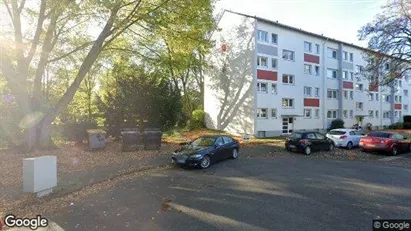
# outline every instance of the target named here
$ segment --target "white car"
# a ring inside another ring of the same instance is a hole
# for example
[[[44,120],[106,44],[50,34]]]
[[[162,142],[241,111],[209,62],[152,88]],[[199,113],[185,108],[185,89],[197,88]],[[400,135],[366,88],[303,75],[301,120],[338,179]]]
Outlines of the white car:
[[[334,129],[330,131],[326,134],[327,138],[331,139],[334,143],[336,147],[344,147],[348,149],[350,149],[355,146],[359,146],[359,142],[361,138],[366,136],[365,132],[361,130],[351,129],[346,129],[340,128],[342,129]]]

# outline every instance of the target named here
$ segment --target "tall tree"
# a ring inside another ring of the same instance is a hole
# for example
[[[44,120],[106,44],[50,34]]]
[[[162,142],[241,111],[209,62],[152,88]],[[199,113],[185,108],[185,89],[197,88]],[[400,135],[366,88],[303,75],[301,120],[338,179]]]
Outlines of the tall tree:
[[[104,0],[76,1],[65,0],[59,1],[42,0],[34,1],[2,0],[3,5],[7,11],[11,25],[9,33],[2,33],[3,37],[0,43],[0,69],[7,82],[8,87],[15,98],[19,109],[19,117],[22,121],[21,125],[27,132],[27,146],[30,150],[37,143],[44,147],[50,143],[50,125],[58,113],[65,109],[72,100],[78,88],[90,69],[96,61],[101,52],[106,48],[118,37],[130,30],[135,26],[156,23],[153,19],[162,16],[167,8],[173,9],[186,6],[192,1],[180,0],[181,5],[169,0],[118,0],[108,1]],[[47,64],[78,56],[77,52],[84,53],[78,60],[80,64],[76,72],[74,79],[57,102],[45,111],[39,110],[43,95],[42,81]],[[69,40],[81,41],[84,43],[75,42],[67,42]],[[96,34],[95,38],[88,34]],[[88,38],[83,42],[83,37]],[[33,23],[34,27],[28,26]]]
[[[391,86],[394,79],[404,77],[411,69],[411,0],[391,0],[383,8],[383,12],[377,15],[374,21],[364,26],[359,32],[359,39],[364,40],[369,39],[368,46],[372,51],[366,52],[364,56],[367,62],[367,66],[365,67],[364,76],[370,80],[372,84],[384,86],[387,85]]]

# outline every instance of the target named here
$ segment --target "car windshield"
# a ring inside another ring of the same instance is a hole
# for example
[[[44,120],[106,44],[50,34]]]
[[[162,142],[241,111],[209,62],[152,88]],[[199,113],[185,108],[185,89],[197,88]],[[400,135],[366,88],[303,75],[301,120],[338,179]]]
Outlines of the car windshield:
[[[190,144],[190,145],[194,147],[199,147],[212,146],[215,142],[216,138],[214,137],[201,137],[196,139]]]
[[[374,137],[385,138],[389,138],[391,134],[389,133],[377,132],[373,132],[367,135],[370,137]]]
[[[302,134],[300,133],[294,133],[290,135],[290,138],[297,139],[298,139],[302,138]]]
[[[345,131],[341,131],[335,130],[336,131],[331,131],[327,134],[334,135],[342,135],[346,133]]]

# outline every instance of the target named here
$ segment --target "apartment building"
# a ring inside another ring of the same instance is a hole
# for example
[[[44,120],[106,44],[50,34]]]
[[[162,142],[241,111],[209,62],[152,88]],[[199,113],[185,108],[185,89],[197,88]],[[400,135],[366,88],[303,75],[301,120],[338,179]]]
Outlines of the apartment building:
[[[229,11],[225,11],[218,23],[219,29],[212,35],[216,45],[208,60],[212,67],[205,72],[204,101],[207,127],[226,131],[237,134],[247,134],[264,137],[288,134],[296,130],[326,130],[333,119],[340,118],[344,120],[347,128],[359,122],[363,124],[370,123],[375,127],[383,127],[402,120],[403,115],[409,115],[411,82],[408,75],[396,80],[393,87],[373,85],[363,74],[366,63],[363,58],[363,54],[367,49],[341,41],[261,18]]]

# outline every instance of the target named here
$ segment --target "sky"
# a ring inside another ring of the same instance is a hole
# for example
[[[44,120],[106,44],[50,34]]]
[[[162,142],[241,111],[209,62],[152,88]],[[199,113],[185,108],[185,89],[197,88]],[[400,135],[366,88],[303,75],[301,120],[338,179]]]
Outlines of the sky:
[[[386,4],[386,0],[220,0],[215,7],[217,11],[225,9],[260,17],[279,22],[280,23],[299,28],[310,32],[319,34],[346,42],[355,44],[364,47],[368,46],[366,41],[359,41],[357,35],[360,28],[367,23],[372,21],[375,15],[382,12],[381,7]]]

